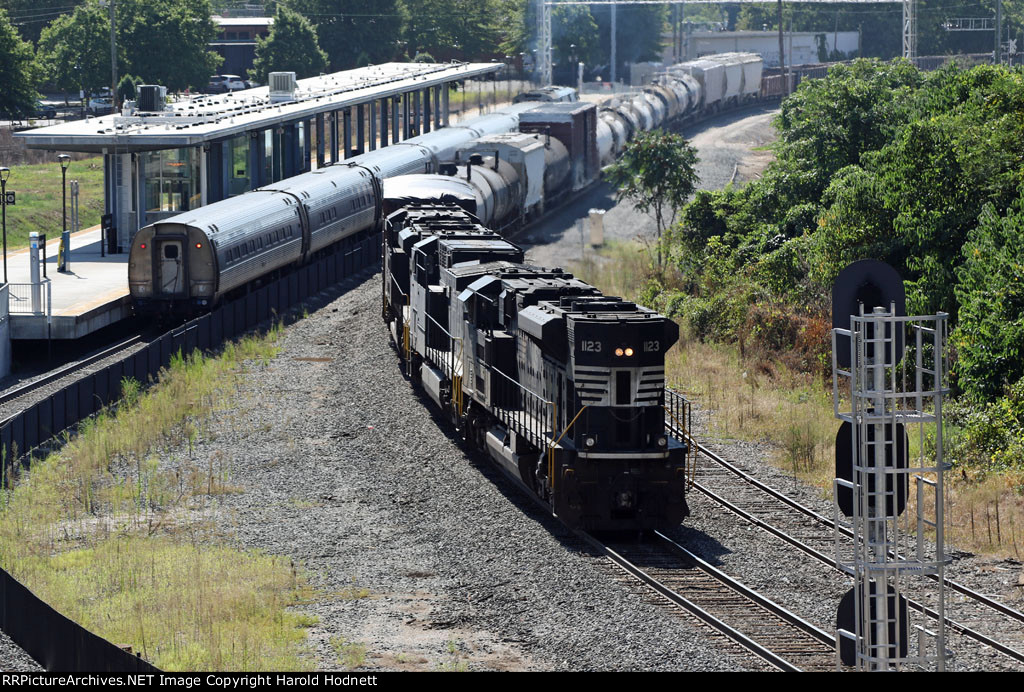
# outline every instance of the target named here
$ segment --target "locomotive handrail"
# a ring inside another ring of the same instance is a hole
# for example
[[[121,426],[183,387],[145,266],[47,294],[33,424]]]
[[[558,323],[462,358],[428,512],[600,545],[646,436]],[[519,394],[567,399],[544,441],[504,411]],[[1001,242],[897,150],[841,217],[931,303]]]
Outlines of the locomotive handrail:
[[[498,417],[517,433],[525,437],[538,449],[543,449],[547,444],[547,440],[553,439],[556,420],[554,402],[550,402],[513,379],[494,366],[489,366],[491,373],[497,373],[506,382],[505,386],[512,385],[510,390],[522,394],[524,401],[507,401],[505,396],[492,394],[492,400],[498,402],[493,407]]]
[[[554,492],[555,488],[554,450],[572,427],[582,413],[590,405],[583,405],[567,426],[563,430],[556,440],[547,449],[549,475],[548,475],[551,491]]]
[[[395,274],[391,274],[391,281],[398,293],[401,297],[406,298],[406,305],[408,305],[408,296],[401,288],[398,284],[397,279]]]
[[[428,321],[428,329],[432,324],[435,329],[439,330],[448,341],[448,349],[442,349],[430,345],[431,338],[429,332],[425,335],[427,344],[425,346],[426,354],[432,361],[441,365],[447,369],[446,375],[450,381],[455,376],[455,355],[453,345],[455,338],[449,333],[447,329],[428,314],[424,313]]]
[[[684,440],[688,442],[687,456],[689,475],[689,482],[691,487],[695,479],[697,455],[697,444],[692,435],[692,403],[682,395],[666,386],[664,390],[666,402],[663,407],[678,428]],[[686,419],[685,424],[680,420],[680,416]]]

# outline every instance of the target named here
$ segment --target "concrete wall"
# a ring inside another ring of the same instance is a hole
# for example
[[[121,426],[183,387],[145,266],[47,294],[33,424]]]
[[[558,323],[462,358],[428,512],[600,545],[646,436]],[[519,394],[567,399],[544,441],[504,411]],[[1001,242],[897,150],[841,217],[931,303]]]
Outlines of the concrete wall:
[[[0,378],[6,377],[11,371],[11,324],[9,316],[9,285],[3,284],[0,288]]]

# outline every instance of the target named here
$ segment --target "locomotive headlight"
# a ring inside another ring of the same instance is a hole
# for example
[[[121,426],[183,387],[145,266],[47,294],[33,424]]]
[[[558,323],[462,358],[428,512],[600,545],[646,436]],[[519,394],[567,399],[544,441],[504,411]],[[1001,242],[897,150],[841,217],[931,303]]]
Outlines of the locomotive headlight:
[[[624,354],[624,350],[621,348],[616,348],[615,351],[615,355],[618,357],[622,357]]]
[[[660,436],[657,440],[657,444],[658,446],[663,448],[667,447],[668,441],[666,436]]]
[[[634,350],[631,348],[626,348],[625,351],[625,356],[630,357],[634,355]]]
[[[585,440],[585,446],[588,448],[593,448],[596,442],[593,437],[587,437]]]

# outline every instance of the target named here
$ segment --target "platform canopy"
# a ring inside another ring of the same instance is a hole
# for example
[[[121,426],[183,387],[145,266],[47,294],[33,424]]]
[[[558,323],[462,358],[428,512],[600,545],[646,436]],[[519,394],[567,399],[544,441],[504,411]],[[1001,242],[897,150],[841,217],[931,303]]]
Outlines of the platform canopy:
[[[207,142],[310,118],[341,109],[492,73],[503,68],[499,63],[387,63],[299,80],[293,101],[271,103],[269,87],[265,86],[218,95],[179,96],[161,113],[114,114],[19,132],[15,136],[23,139],[29,148],[97,153],[114,146],[120,152],[142,151],[197,146]]]

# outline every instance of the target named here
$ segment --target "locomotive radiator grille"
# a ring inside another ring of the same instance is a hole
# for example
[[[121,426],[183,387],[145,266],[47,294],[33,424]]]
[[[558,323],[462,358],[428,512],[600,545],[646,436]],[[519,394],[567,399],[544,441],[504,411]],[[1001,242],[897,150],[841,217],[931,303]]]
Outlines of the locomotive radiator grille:
[[[613,373],[616,377],[615,405],[644,406],[660,406],[664,386],[664,367],[616,369],[589,366],[583,367],[577,366],[574,370],[574,379],[578,395],[583,404],[595,406],[612,406],[612,387]],[[624,393],[623,387],[629,388]],[[630,377],[623,377],[628,373]]]
[[[610,398],[611,369],[606,367],[583,367],[577,366],[574,370],[574,379],[577,392],[581,401],[585,405],[608,405]]]
[[[636,395],[634,401],[637,405],[644,406],[655,406],[661,404],[661,397],[664,386],[664,367],[657,367],[655,368],[642,368],[638,380],[638,386]]]

